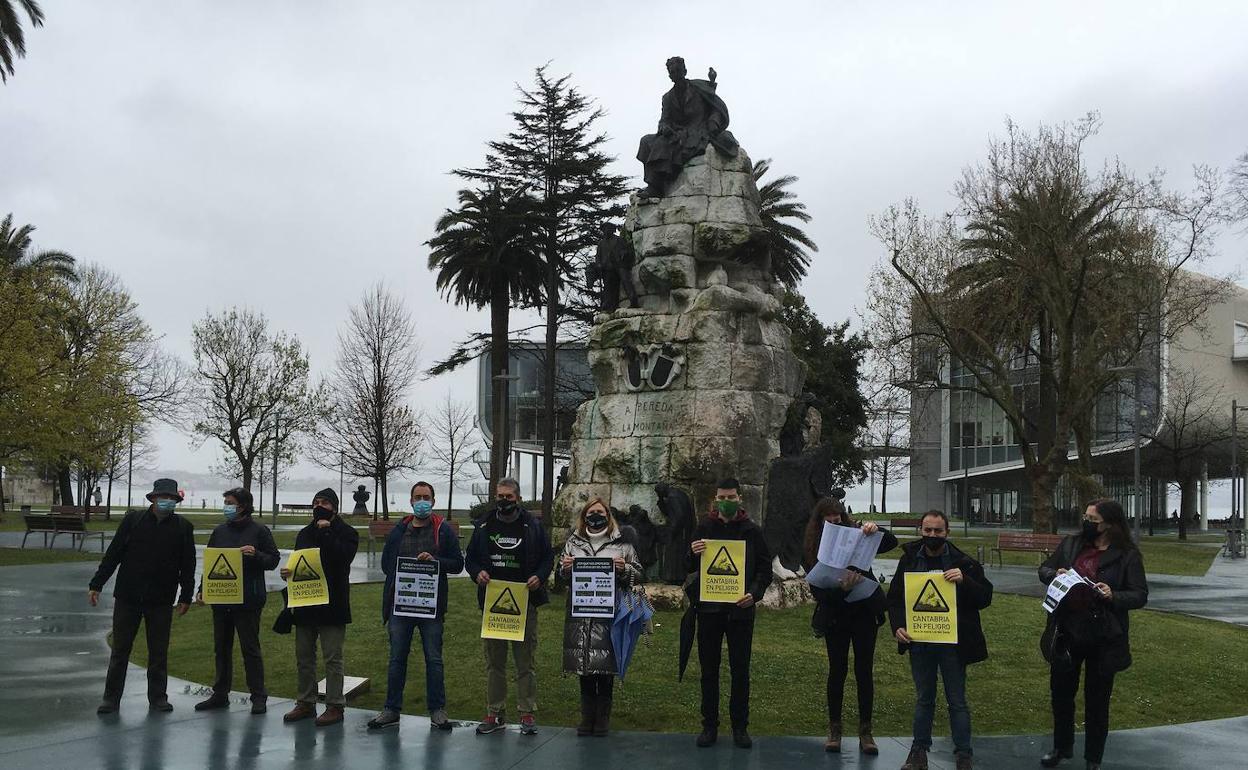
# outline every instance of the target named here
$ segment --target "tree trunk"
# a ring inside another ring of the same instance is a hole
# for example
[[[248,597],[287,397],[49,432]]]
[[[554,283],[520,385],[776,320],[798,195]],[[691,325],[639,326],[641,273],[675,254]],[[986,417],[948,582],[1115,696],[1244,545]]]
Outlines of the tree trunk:
[[[106,521],[111,520],[111,497],[113,485],[113,476],[110,472],[106,496],[105,519]]]
[[[454,484],[457,470],[456,459],[457,459],[455,437],[453,428],[448,430],[449,435],[448,438],[449,447],[448,456],[448,481],[446,519],[449,521],[453,519],[453,510],[452,506],[453,502]]]
[[[543,522],[548,533],[551,529],[552,520],[554,477],[554,443],[557,426],[556,403],[557,343],[559,308],[558,266],[559,262],[554,247],[550,245],[547,256],[548,270],[546,293],[545,391],[544,399],[545,425],[543,447],[543,466],[541,499]]]
[[[1190,474],[1183,474],[1178,479],[1180,490],[1180,502],[1178,528],[1178,540],[1187,540],[1187,523],[1195,518],[1198,514],[1198,477]]]
[[[3,515],[6,511],[4,499],[5,498],[4,487],[4,474],[0,471],[0,520],[3,520]]]
[[[1052,534],[1056,532],[1054,524],[1053,509],[1053,495],[1056,484],[1056,476],[1047,465],[1041,465],[1031,470],[1033,532]]]
[[[505,411],[505,402],[509,393],[508,382],[499,378],[509,367],[509,315],[510,307],[507,287],[499,281],[491,301],[491,386],[493,395],[491,413],[492,434],[489,487],[487,497],[493,499],[498,482],[503,476],[507,461]]]
[[[879,513],[883,514],[887,513],[887,502],[886,504],[889,473],[889,459],[886,455],[883,460],[882,472],[880,476],[881,490]]]
[[[57,466],[56,470],[57,484],[60,494],[60,505],[66,506],[70,506],[74,505],[74,493],[70,471],[67,465],[62,464]]]
[[[253,480],[253,462],[245,460],[243,457],[239,457],[242,478],[241,480],[243,489],[250,491]]]

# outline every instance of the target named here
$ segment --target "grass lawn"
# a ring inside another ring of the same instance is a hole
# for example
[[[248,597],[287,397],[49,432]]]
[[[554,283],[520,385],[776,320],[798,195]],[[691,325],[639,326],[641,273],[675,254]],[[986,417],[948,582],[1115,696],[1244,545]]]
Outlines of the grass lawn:
[[[1191,721],[1248,714],[1248,691],[1225,685],[1248,677],[1248,661],[1242,652],[1248,642],[1248,629],[1148,610],[1131,613],[1134,666],[1115,680],[1112,726],[1116,729]],[[1048,701],[1048,670],[1037,649],[1044,618],[1038,599],[998,595],[983,616],[990,653],[989,661],[970,667],[968,690],[977,734],[1044,733],[1051,729]],[[821,734],[826,730],[825,685],[827,667],[823,641],[813,638],[809,627],[810,607],[759,612],[754,639],[751,729],[760,734]],[[680,612],[659,612],[654,636],[639,648],[626,681],[618,686],[613,724],[620,729],[696,732],[699,696],[696,651],[683,683],[675,682]],[[483,713],[484,676],[475,588],[464,580],[452,581],[444,652],[450,716],[460,719],[480,719]],[[354,624],[347,630],[346,673],[371,678],[372,690],[351,704],[377,710],[384,701],[388,643],[379,615],[380,584],[353,585]],[[572,726],[580,713],[576,678],[560,674],[564,596],[556,596],[539,612],[539,722]],[[906,658],[897,654],[895,645],[882,630],[876,653],[876,734],[909,735],[914,689]],[[196,607],[185,618],[175,619],[169,667],[173,675],[205,684],[213,679],[211,611]],[[262,636],[269,690],[276,696],[292,697],[296,686],[292,636],[279,636],[269,631],[281,600],[273,594],[266,609]],[[423,663],[416,643],[410,662],[404,711],[424,714]],[[855,720],[852,673],[846,686],[846,721]],[[937,709],[937,735],[948,731],[944,706]],[[727,658],[723,667],[723,716],[727,720]],[[141,634],[136,646],[136,663],[146,658]],[[236,664],[235,687],[243,687],[241,661]]]
[[[98,561],[102,555],[97,551],[86,551],[82,552],[66,549],[45,549],[37,547],[32,547],[24,549],[16,548],[0,547],[0,566],[8,566],[65,562],[80,561]]]

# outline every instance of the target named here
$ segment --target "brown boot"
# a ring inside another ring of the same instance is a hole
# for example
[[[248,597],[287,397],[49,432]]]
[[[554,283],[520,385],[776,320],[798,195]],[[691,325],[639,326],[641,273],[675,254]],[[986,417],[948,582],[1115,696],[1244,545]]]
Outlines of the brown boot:
[[[927,750],[922,748],[912,747],[908,755],[906,762],[902,765],[901,770],[928,770]]]
[[[879,749],[872,736],[872,726],[870,721],[860,721],[858,731],[860,752],[864,754],[873,756],[878,755]]]
[[[593,733],[596,715],[595,709],[597,700],[596,696],[588,696],[582,695],[580,704],[581,718],[576,729],[576,736],[583,737],[589,736]]]
[[[323,727],[341,723],[344,718],[344,709],[340,706],[328,706],[324,712],[316,720],[316,727]]]
[[[825,751],[836,753],[841,751],[842,735],[842,723],[839,721],[829,721],[828,737],[825,743]]]
[[[294,708],[283,716],[284,723],[291,723],[310,718],[314,718],[317,716],[315,708],[312,704],[298,702]]]

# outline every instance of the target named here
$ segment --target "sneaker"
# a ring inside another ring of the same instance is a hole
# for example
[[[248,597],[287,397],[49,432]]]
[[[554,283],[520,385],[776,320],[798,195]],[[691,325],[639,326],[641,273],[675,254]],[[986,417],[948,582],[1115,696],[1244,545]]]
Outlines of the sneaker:
[[[430,725],[431,729],[448,730],[452,729],[452,725],[444,709],[437,709],[432,712],[430,716]]]
[[[1073,755],[1073,751],[1064,751],[1054,748],[1040,758],[1040,766],[1047,768],[1057,767],[1066,759],[1071,759]]]
[[[203,711],[228,708],[229,704],[228,698],[221,698],[214,695],[205,700],[197,703],[193,706],[195,711]]]
[[[390,710],[384,710],[379,713],[367,723],[367,728],[371,730],[377,730],[392,727],[399,727],[400,717],[398,713]]]
[[[505,721],[502,714],[487,714],[481,723],[476,727],[475,733],[479,735],[483,735],[490,734],[501,731],[505,728]]]
[[[531,714],[522,714],[520,722],[520,733],[523,735],[536,735],[538,731],[536,725],[534,716]]]

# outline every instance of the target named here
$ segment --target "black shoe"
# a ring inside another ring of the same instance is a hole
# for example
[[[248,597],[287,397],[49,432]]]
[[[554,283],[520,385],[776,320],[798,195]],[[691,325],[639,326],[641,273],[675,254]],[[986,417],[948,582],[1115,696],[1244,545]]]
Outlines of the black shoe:
[[[1059,766],[1064,759],[1070,759],[1074,753],[1070,751],[1064,751],[1054,748],[1044,755],[1040,760],[1041,767],[1051,768]]]
[[[717,728],[713,727],[704,727],[702,733],[697,737],[696,742],[697,747],[702,748],[706,748],[715,744],[717,740]]]
[[[161,712],[165,713],[173,711],[173,706],[167,699],[149,703],[149,710],[156,712]]]
[[[752,747],[752,740],[745,728],[739,731],[734,731],[733,740],[735,746],[744,749],[748,749]]]
[[[253,700],[250,709],[250,713],[254,715],[259,715],[267,713],[267,701],[263,700]]]
[[[203,711],[228,708],[229,704],[228,698],[219,698],[215,695],[203,701],[197,703],[193,706],[195,711]]]
[[[1089,760],[1086,764],[1086,770],[1100,770],[1101,766],[1101,762],[1094,762]]]
[[[105,700],[99,705],[96,712],[99,715],[103,715],[115,713],[118,709],[118,705],[117,703]]]

